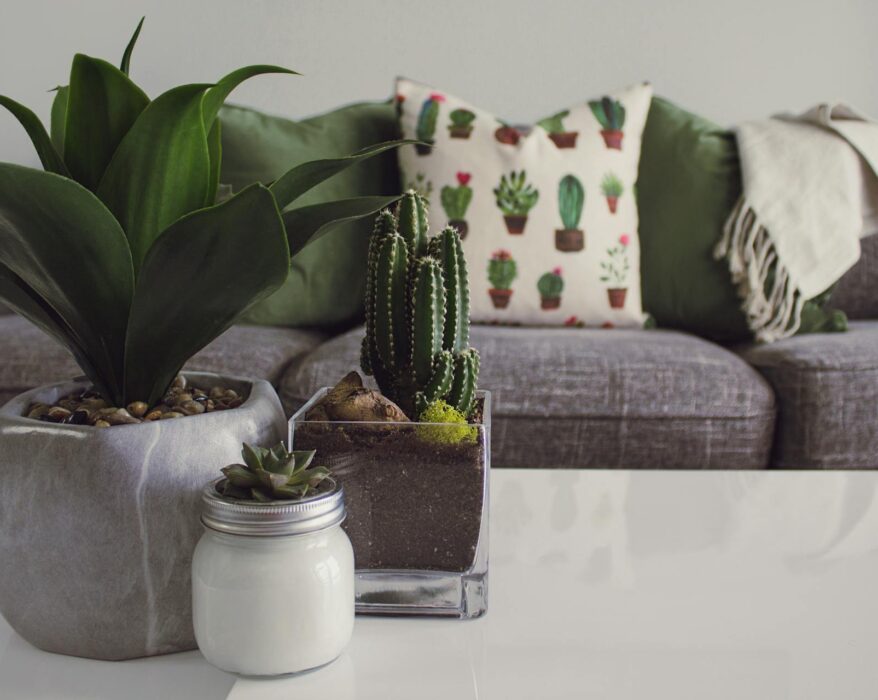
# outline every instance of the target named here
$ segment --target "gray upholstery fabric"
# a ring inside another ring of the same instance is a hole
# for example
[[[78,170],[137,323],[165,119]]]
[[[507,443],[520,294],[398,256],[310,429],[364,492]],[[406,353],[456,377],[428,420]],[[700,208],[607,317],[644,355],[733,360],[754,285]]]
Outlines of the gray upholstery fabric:
[[[845,312],[849,319],[878,319],[878,233],[861,240],[861,257],[857,264],[843,276],[831,297],[831,305]]]
[[[482,354],[481,388],[493,392],[493,464],[505,467],[759,468],[767,466],[774,424],[775,408],[771,389],[754,370],[731,352],[693,336],[669,331],[562,329],[534,329],[482,326],[472,328],[472,343]],[[288,410],[302,405],[318,387],[333,384],[358,363],[361,328],[323,344],[286,375],[281,385],[281,398]]]
[[[232,328],[192,358],[186,368],[269,380],[276,385],[286,368],[318,345],[326,336],[316,332],[273,327],[238,326]],[[27,389],[81,375],[80,371],[66,350],[24,319],[15,315],[0,317],[0,405]]]
[[[774,388],[778,403],[778,422],[772,466],[789,468],[878,468],[878,321],[851,322],[849,332],[798,336],[768,345],[740,348],[741,355],[762,373]]]

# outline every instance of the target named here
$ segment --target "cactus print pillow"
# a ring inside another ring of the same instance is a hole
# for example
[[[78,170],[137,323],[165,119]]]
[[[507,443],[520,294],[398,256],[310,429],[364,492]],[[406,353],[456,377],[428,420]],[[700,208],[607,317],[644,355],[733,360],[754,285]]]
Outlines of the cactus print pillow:
[[[416,189],[429,199],[433,223],[447,220],[460,230],[468,263],[472,319],[477,322],[500,322],[532,325],[641,326],[645,320],[641,305],[637,203],[634,190],[637,179],[641,139],[652,94],[651,86],[643,84],[575,106],[541,120],[531,129],[518,129],[450,95],[402,78],[397,84],[397,110],[403,137],[421,140],[426,144],[398,149],[404,186]]]

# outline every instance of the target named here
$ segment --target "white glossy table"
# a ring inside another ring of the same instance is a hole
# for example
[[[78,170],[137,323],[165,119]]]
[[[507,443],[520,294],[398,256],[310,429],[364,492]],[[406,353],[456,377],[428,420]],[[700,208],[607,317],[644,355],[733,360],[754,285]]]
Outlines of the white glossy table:
[[[197,652],[121,663],[94,662],[42,653],[30,647],[0,621],[0,699],[121,699],[340,700],[457,698],[467,700],[579,698],[658,700],[853,700],[878,698],[878,473],[770,472],[495,471],[492,476],[490,608],[487,617],[476,621],[358,618],[352,645],[334,665],[304,675],[273,680],[239,679],[210,667]]]

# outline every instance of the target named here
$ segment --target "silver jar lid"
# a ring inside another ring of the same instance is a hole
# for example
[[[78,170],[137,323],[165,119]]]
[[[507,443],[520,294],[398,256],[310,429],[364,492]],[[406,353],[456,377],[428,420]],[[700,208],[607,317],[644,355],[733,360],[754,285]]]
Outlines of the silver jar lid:
[[[264,503],[223,498],[215,489],[219,479],[204,487],[202,501],[203,508],[201,520],[205,527],[223,533],[247,536],[280,536],[305,534],[325,529],[341,523],[346,516],[343,488],[337,483],[327,490],[305,499]]]

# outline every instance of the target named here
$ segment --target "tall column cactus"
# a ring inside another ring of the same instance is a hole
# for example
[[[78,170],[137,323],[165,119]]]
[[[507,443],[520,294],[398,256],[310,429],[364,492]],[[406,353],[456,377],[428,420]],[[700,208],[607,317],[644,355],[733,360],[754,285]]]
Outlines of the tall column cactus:
[[[395,402],[412,418],[417,418],[430,403],[442,399],[466,416],[473,411],[479,368],[478,352],[469,346],[469,296],[466,265],[458,232],[448,226],[432,239],[428,237],[428,215],[425,199],[410,190],[399,203],[395,213],[385,209],[379,215],[370,241],[366,296],[366,334],[362,344],[361,367],[366,374],[374,376],[383,394]]]

